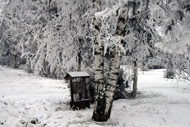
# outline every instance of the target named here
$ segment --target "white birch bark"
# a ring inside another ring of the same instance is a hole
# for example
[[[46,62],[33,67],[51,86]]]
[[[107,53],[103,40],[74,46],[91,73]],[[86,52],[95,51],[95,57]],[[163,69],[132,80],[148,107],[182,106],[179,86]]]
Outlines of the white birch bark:
[[[117,50],[117,46],[114,46],[113,50],[113,54],[111,59],[110,64],[107,81],[105,89],[105,91],[103,91],[103,85],[104,81],[102,80],[101,80],[103,76],[103,64],[104,66],[103,59],[103,52],[103,47],[99,47],[98,43],[96,40],[97,35],[99,35],[97,31],[95,33],[95,51],[98,53],[95,53],[95,63],[94,61],[95,77],[96,89],[98,94],[96,96],[96,101],[92,119],[93,119],[96,121],[107,121],[110,117],[113,100],[114,93],[118,76],[119,69],[120,63],[120,55],[119,57],[120,52],[121,51]],[[125,36],[125,29],[127,24],[128,16],[130,17],[129,10],[131,13],[131,9],[135,9],[133,7],[132,8],[130,3],[126,8],[124,12],[124,8],[123,11],[121,14],[118,19],[117,26],[115,33],[115,35],[120,36]],[[95,24],[102,24],[95,20],[94,23]],[[96,30],[101,30],[96,26],[94,27],[99,29]]]
[[[101,48],[97,40],[95,40],[94,49],[95,51],[94,52],[95,56],[93,57],[95,57],[94,62],[95,78],[95,92],[96,90],[95,94],[96,92],[95,97],[95,112],[98,105],[97,102],[98,104],[98,98],[101,98],[99,99],[103,98],[103,94],[104,82],[104,56],[103,58],[104,54],[104,49],[103,45]]]
[[[94,44],[94,61],[95,79],[95,102],[93,114],[92,119],[96,121],[100,121],[101,117],[103,114],[102,110],[103,104],[104,98],[103,100],[104,92],[103,90],[104,86],[104,45],[101,45],[99,41],[98,43],[98,37],[100,33],[101,25],[101,23],[99,19],[94,18],[93,25],[94,23],[94,39],[95,37]],[[93,0],[94,7],[96,10],[100,10],[101,2],[101,0]]]
[[[112,56],[109,69],[108,78],[105,91],[105,100],[106,104],[105,107],[105,119],[106,121],[110,118],[112,105],[113,101],[114,93],[116,86],[118,75],[120,63],[120,55],[119,57],[120,51],[115,49],[117,49],[117,47],[115,46],[113,54],[113,58]],[[129,4],[124,10],[123,8],[123,13],[119,16],[117,24],[117,29],[116,27],[115,35],[123,37],[124,35],[125,37],[125,30],[127,23],[128,17],[129,19],[132,15],[132,11],[134,8],[133,4]],[[129,2],[133,2],[135,1],[131,1]]]
[[[106,83],[105,96],[106,103],[105,110],[105,116],[109,118],[107,119],[109,119],[111,111],[112,104],[114,95],[115,87],[116,89],[116,84],[118,76],[119,69],[120,63],[120,57],[118,52],[120,51],[116,51],[116,48],[114,48],[113,57],[111,58],[109,70],[107,84]]]
[[[103,89],[104,79],[103,80],[104,74],[104,56],[103,58],[104,54],[103,55],[104,51],[104,48],[102,44],[101,47],[98,41],[98,37],[100,33],[101,25],[101,21],[98,19],[94,18],[93,25],[94,23],[94,34],[93,32],[94,36],[94,62],[95,78],[95,87],[96,93],[97,93]],[[93,0],[94,4],[94,9],[96,9],[96,11],[100,11],[101,1],[102,0]],[[97,95],[99,94],[97,94],[95,94]],[[96,97],[97,99],[97,96]]]

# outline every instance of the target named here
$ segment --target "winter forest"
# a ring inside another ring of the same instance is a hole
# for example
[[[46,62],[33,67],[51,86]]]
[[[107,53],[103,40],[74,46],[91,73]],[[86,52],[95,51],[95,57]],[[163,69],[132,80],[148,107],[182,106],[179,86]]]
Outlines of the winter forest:
[[[0,113],[0,127],[110,127],[177,127],[190,127],[190,56],[190,0],[0,0]],[[88,81],[83,77],[86,71],[90,78],[85,86],[85,101],[89,99],[90,107],[80,110],[72,107],[73,94],[77,98],[73,84]],[[65,80],[68,73],[72,77],[70,81]],[[78,76],[83,76],[82,81]]]

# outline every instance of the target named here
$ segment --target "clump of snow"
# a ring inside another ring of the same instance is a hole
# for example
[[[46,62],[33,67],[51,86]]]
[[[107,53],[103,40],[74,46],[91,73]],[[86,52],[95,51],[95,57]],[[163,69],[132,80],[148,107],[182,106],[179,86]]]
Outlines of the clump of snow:
[[[72,77],[89,77],[90,75],[86,72],[68,72],[68,74]]]
[[[70,92],[66,82],[63,80],[50,79],[27,73],[22,70],[15,70],[5,67],[0,66],[0,127],[85,127],[151,127],[155,126],[156,127],[160,126],[165,127],[189,127],[190,123],[189,119],[190,115],[190,88],[187,84],[173,80],[167,80],[163,78],[163,74],[164,70],[155,70],[144,72],[139,72],[138,94],[136,99],[131,100],[125,99],[114,101],[112,110],[111,119],[107,122],[95,122],[91,120],[93,109],[93,104],[90,109],[75,111],[70,110]]]
[[[156,47],[164,51],[165,52],[174,53],[181,54],[185,54],[189,52],[190,42],[190,38],[189,34],[185,35],[184,35],[179,42],[171,44],[168,44],[163,42],[159,42],[155,44],[155,48]]]
[[[95,13],[95,17],[99,19],[110,11],[110,8],[106,8],[106,9],[100,12]]]

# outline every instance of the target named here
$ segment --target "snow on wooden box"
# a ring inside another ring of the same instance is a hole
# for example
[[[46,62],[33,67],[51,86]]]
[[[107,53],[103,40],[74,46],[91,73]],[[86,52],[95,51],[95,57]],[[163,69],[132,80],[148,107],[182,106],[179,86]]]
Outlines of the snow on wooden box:
[[[71,76],[73,78],[75,78],[80,77],[78,78],[85,77],[90,77],[88,73],[86,72],[68,72],[67,74]]]
[[[90,77],[88,73],[84,72],[68,72],[65,77],[65,79],[70,81],[71,100],[70,105],[72,110],[73,108],[73,110],[80,109],[85,109],[86,107],[90,108],[90,104],[88,92],[88,88],[87,90],[89,79]]]

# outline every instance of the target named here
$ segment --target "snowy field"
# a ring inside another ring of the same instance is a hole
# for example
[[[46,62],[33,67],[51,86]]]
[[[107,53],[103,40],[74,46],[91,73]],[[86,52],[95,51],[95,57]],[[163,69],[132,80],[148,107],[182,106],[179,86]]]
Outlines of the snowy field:
[[[22,70],[16,70],[9,68],[0,66],[0,127],[190,127],[190,86],[185,83],[172,80],[167,80],[163,78],[163,70],[155,70],[144,72],[139,72],[139,78],[138,87],[139,93],[136,99],[126,99],[114,101],[111,118],[108,122],[101,123],[95,122],[91,120],[93,106],[89,109],[77,111],[71,111],[69,105],[70,98],[69,91],[67,87],[68,84],[63,80],[57,80],[40,77],[36,75],[29,74]]]

